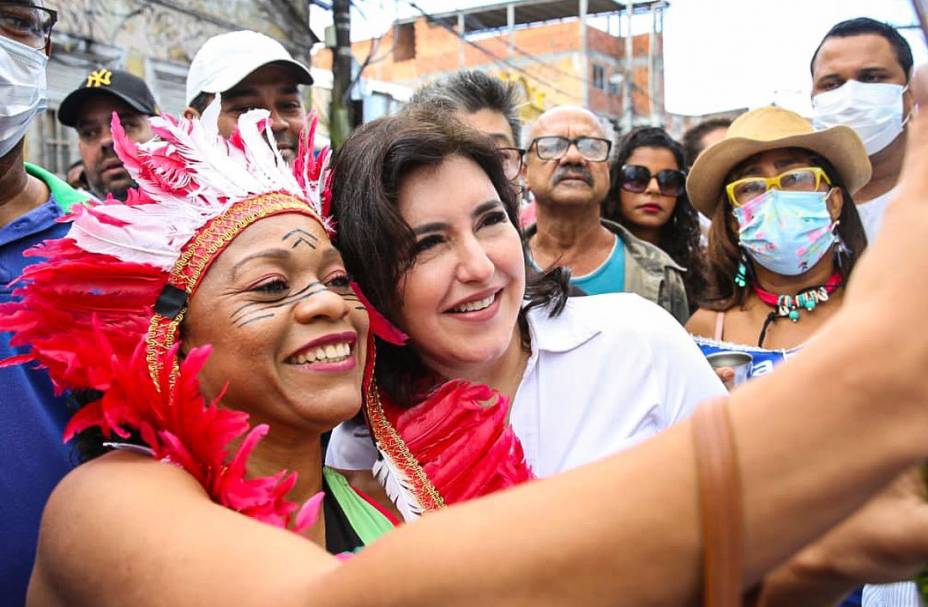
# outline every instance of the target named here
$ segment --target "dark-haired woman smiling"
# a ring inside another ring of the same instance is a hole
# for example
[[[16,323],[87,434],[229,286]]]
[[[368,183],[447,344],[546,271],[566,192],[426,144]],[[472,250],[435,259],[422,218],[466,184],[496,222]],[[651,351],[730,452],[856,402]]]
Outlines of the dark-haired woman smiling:
[[[682,146],[668,135],[661,127],[645,127],[633,131],[624,138],[611,169],[611,188],[603,204],[603,216],[624,226],[637,237],[661,248],[687,272],[683,275],[690,311],[695,310],[706,286],[704,253],[701,247],[698,214],[690,203],[685,190],[684,153]]]
[[[377,462],[379,472],[414,471],[422,483],[386,483],[394,498],[431,480],[434,491],[415,491],[415,506],[408,513],[439,503],[434,494],[459,498],[462,492],[443,483],[449,477],[459,484],[467,475],[477,476],[471,498],[501,486],[486,483],[476,464],[490,450],[464,438],[479,434],[472,427],[486,412],[460,400],[462,393],[432,392],[447,380],[463,380],[494,389],[501,397],[500,427],[512,428],[532,472],[541,478],[589,462],[643,440],[688,417],[699,401],[723,388],[680,326],[657,306],[629,292],[567,299],[557,270],[549,276],[526,275],[526,258],[517,222],[517,202],[492,143],[439,108],[422,107],[364,125],[344,145],[336,158],[333,209],[339,229],[339,246],[355,278],[376,308],[410,337],[406,344],[380,343],[376,376],[384,402],[384,411],[367,411],[382,457],[380,461],[371,441],[336,430],[327,460],[333,467],[368,469]]]

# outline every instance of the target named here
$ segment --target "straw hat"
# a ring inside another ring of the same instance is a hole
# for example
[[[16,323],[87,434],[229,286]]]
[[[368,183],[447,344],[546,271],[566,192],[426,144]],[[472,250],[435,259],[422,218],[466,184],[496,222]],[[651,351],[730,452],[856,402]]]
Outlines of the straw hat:
[[[837,126],[819,131],[814,130],[811,123],[794,112],[778,107],[768,106],[745,113],[732,123],[724,139],[709,147],[699,155],[690,172],[687,182],[687,192],[691,203],[706,216],[711,218],[722,195],[726,176],[739,164],[753,155],[769,150],[795,147],[810,150],[827,159],[836,169],[849,192],[853,194],[870,180],[871,166],[864,146],[854,131],[846,126]]]

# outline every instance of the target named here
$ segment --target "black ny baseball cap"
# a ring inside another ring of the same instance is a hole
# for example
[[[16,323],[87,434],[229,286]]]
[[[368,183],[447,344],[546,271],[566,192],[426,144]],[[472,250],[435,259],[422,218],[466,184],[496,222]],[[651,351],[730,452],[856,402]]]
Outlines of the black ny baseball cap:
[[[144,80],[128,72],[103,68],[99,68],[90,72],[81,86],[67,95],[60,105],[58,112],[58,119],[65,126],[76,127],[79,109],[85,100],[95,95],[102,94],[113,95],[141,113],[151,116],[157,115],[159,111],[153,95]]]

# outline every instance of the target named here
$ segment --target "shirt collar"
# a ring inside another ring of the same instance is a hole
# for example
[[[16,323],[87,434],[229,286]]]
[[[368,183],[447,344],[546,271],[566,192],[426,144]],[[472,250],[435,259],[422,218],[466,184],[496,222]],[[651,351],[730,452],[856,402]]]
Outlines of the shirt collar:
[[[553,318],[549,318],[549,311],[547,307],[541,307],[530,310],[527,315],[533,353],[537,351],[566,352],[580,346],[603,331],[594,323],[576,313],[569,298],[561,314]]]
[[[0,228],[0,247],[8,244],[41,232],[53,226],[64,213],[52,196],[47,202],[33,209],[4,226]]]

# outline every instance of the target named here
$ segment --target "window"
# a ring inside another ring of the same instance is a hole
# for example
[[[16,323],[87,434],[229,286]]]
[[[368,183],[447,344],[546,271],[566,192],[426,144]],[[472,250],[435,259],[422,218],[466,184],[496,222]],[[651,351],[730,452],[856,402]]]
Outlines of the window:
[[[398,62],[416,58],[416,48],[415,23],[398,24],[394,29],[395,43],[393,50],[393,61]]]
[[[603,66],[594,64],[593,67],[593,87],[599,90],[605,90],[605,70]]]
[[[47,170],[61,176],[65,175],[72,159],[72,142],[69,136],[69,129],[58,122],[56,110],[47,109],[41,117],[39,133],[41,145],[40,160],[40,165]]]
[[[149,85],[158,103],[158,110],[176,115],[182,114],[186,106],[186,92],[185,85],[186,81],[187,67],[166,61],[149,58],[146,65],[145,80]]]

